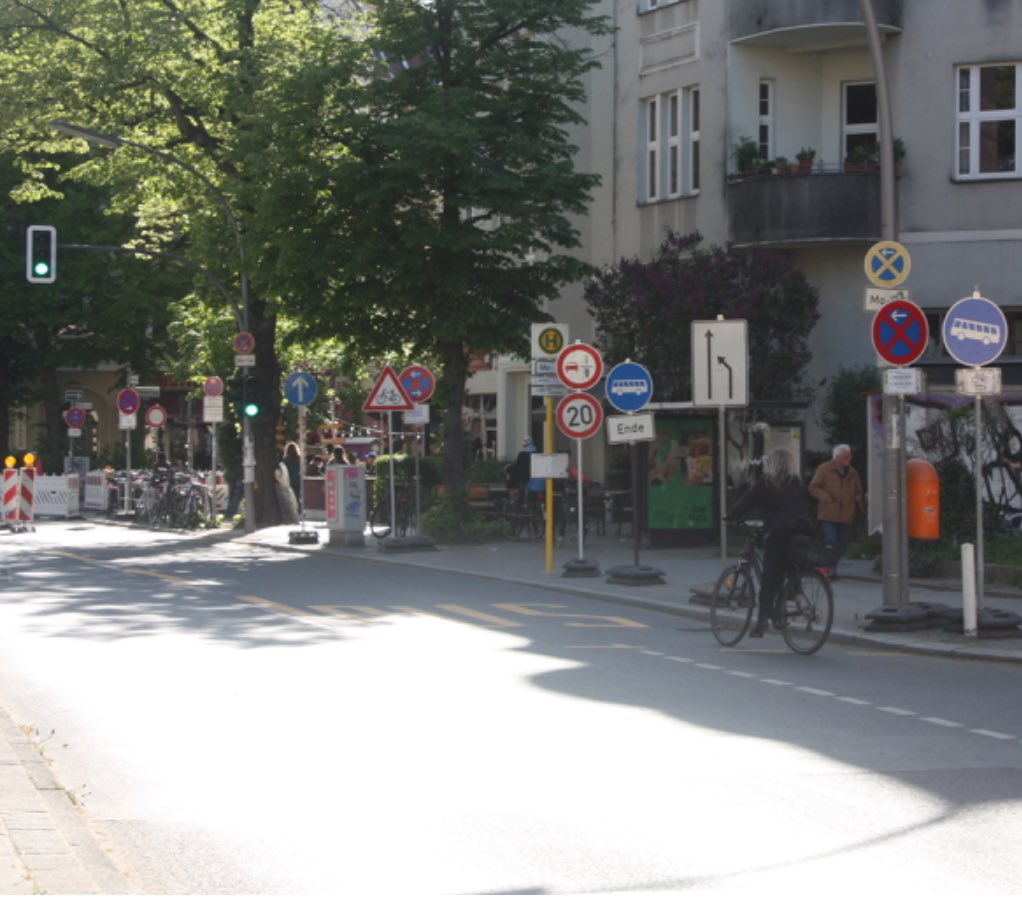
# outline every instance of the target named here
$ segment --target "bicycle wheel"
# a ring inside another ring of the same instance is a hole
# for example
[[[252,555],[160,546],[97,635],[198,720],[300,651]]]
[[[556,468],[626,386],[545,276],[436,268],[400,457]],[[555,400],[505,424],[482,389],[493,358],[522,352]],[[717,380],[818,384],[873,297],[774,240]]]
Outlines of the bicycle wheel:
[[[396,514],[396,526],[395,528],[396,536],[402,538],[407,536],[409,530],[411,514],[408,504],[399,500],[397,503]]]
[[[713,634],[722,646],[734,646],[743,638],[749,628],[756,603],[755,596],[755,587],[751,574],[745,565],[731,565],[723,571],[715,584],[710,607],[710,621]]]
[[[781,627],[784,640],[792,650],[801,654],[812,654],[819,650],[827,640],[833,623],[833,594],[829,579],[814,569],[807,569],[789,575],[785,587]]]
[[[381,539],[389,536],[391,532],[390,513],[389,500],[385,500],[374,508],[370,522],[371,531],[374,537]]]

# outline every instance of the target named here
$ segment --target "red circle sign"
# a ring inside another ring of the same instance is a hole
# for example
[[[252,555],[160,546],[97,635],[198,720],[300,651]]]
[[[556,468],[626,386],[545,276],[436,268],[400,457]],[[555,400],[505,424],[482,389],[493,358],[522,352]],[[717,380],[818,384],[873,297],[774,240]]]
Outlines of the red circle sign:
[[[874,347],[878,355],[885,361],[894,365],[909,365],[923,354],[927,346],[929,334],[929,329],[925,314],[919,307],[909,301],[897,300],[885,305],[875,314],[872,326],[872,338]]]
[[[160,405],[157,404],[150,407],[146,412],[145,416],[147,425],[152,428],[161,428],[166,425],[168,416],[166,410]]]
[[[86,420],[86,411],[78,407],[72,407],[64,412],[64,418],[66,423],[69,428],[82,428]]]
[[[598,350],[586,344],[579,342],[564,347],[558,355],[556,362],[556,371],[559,379],[565,386],[575,390],[585,390],[597,384],[602,377],[604,367],[602,357]]]
[[[130,387],[121,390],[118,394],[117,399],[118,410],[124,415],[132,415],[136,413],[140,404],[140,398],[137,391]]]
[[[599,430],[603,422],[603,409],[599,401],[589,394],[573,393],[561,398],[556,408],[556,420],[559,428],[566,436],[581,439],[589,438]]]
[[[435,389],[435,381],[431,371],[424,366],[413,364],[405,368],[397,378],[408,395],[415,403],[425,403],[430,399]]]
[[[236,353],[244,355],[253,353],[255,348],[255,338],[251,333],[243,331],[235,334],[233,341],[233,347]]]
[[[203,389],[205,396],[212,397],[222,396],[224,389],[224,383],[221,377],[213,375],[206,378]]]

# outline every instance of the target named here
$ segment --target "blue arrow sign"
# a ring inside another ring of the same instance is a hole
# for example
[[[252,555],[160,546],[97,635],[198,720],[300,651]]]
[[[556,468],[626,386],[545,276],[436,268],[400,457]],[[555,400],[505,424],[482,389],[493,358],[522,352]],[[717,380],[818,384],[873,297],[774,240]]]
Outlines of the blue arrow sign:
[[[290,403],[297,406],[307,406],[314,401],[318,393],[318,384],[315,378],[305,372],[297,372],[290,375],[285,382],[284,388],[285,396]]]
[[[607,401],[617,410],[623,412],[635,412],[646,406],[653,394],[653,380],[648,370],[640,364],[634,362],[626,361],[615,366],[607,375],[605,387]]]
[[[998,358],[1006,346],[1008,331],[1006,318],[998,305],[986,298],[974,296],[964,298],[953,304],[946,314],[942,328],[943,341],[950,355],[964,366],[983,366]]]

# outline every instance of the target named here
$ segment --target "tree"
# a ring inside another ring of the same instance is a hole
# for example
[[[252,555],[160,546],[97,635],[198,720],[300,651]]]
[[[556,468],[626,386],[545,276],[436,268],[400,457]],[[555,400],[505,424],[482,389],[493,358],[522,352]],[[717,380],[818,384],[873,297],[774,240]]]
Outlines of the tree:
[[[684,236],[670,232],[650,261],[623,258],[617,266],[607,268],[586,284],[585,299],[597,325],[598,342],[611,365],[630,357],[652,369],[658,399],[683,401],[691,398],[691,321],[717,317],[748,320],[751,396],[757,400],[790,399],[805,392],[804,376],[811,358],[807,337],[818,319],[818,294],[799,271],[792,267],[785,256],[765,250],[744,251],[731,248],[698,249],[703,237],[697,232]]]
[[[4,143],[22,153],[29,149],[74,151],[81,154],[66,173],[70,178],[106,185],[114,195],[114,209],[134,217],[137,241],[149,249],[175,248],[226,286],[240,307],[242,267],[251,279],[246,322],[256,341],[258,391],[265,411],[254,426],[257,485],[256,522],[270,525],[281,518],[274,490],[275,428],[280,406],[280,371],[276,353],[276,325],[282,302],[298,289],[275,262],[281,234],[266,196],[268,185],[286,182],[290,169],[301,170],[304,147],[286,140],[281,147],[273,113],[279,107],[294,109],[302,98],[286,91],[300,88],[307,95],[334,81],[347,82],[348,72],[339,70],[334,50],[345,46],[335,25],[325,23],[323,6],[313,0],[132,0],[129,4],[101,0],[49,0],[45,3],[0,0],[0,98],[8,115]],[[59,139],[46,125],[53,116],[132,142],[113,151],[88,148],[83,142]],[[195,280],[194,297],[216,306],[224,318],[233,314],[206,277]],[[267,171],[260,151],[273,147],[267,155],[282,167],[279,173]],[[246,257],[242,265],[238,235]]]
[[[607,23],[590,13],[591,0],[381,0],[373,5],[361,50],[359,88],[326,110],[323,126],[345,146],[333,170],[338,189],[331,194],[334,239],[328,255],[338,263],[335,278],[320,292],[306,292],[302,308],[308,322],[341,321],[361,353],[396,354],[438,366],[437,399],[445,407],[444,482],[454,488],[465,482],[461,410],[471,351],[526,353],[529,323],[543,320],[542,301],[556,298],[562,285],[581,279],[590,269],[567,251],[580,243],[569,216],[583,214],[598,176],[576,170],[568,128],[581,122],[578,105],[584,98],[582,76],[596,64],[588,39],[607,32]]]

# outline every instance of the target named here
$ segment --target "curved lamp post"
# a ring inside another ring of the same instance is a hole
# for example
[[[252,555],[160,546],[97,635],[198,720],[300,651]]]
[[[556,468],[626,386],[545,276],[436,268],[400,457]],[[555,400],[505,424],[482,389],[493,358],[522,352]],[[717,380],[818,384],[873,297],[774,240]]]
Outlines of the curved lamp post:
[[[90,143],[115,149],[126,147],[136,149],[183,169],[201,182],[222,210],[234,233],[239,260],[239,276],[241,299],[240,309],[233,303],[235,316],[240,330],[249,331],[249,286],[242,228],[229,203],[217,187],[201,172],[189,163],[166,151],[124,138],[99,132],[54,118],[49,125],[62,133],[85,140]],[[255,528],[254,495],[254,475],[255,463],[251,421],[243,415],[243,475],[245,507],[245,530],[251,533]]]

